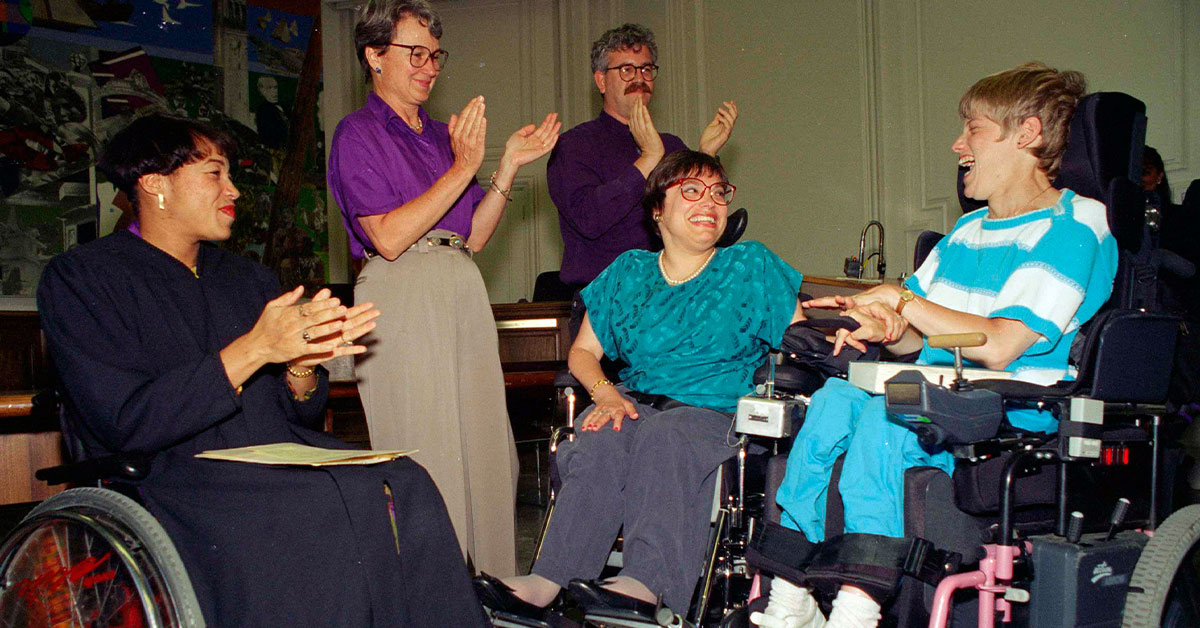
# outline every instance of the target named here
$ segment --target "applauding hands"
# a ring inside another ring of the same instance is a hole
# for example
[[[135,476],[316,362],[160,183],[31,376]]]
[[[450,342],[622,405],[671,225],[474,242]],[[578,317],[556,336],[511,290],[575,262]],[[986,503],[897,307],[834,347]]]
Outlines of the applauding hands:
[[[306,368],[317,365],[335,357],[363,353],[367,348],[352,343],[376,327],[374,320],[381,314],[370,302],[347,308],[326,289],[319,290],[309,303],[297,304],[305,289],[301,286],[268,302],[251,330],[228,345],[219,353],[232,386],[239,386],[265,364],[286,363],[291,367]]]
[[[711,122],[706,127],[702,132],[699,145],[701,152],[715,156],[731,136],[738,114],[737,105],[731,101],[724,101]]]
[[[473,97],[459,114],[452,114],[448,124],[452,150],[455,157],[455,166],[474,175],[481,166],[486,149],[487,120],[485,116],[486,103],[483,96]],[[506,141],[504,154],[501,159],[501,165],[519,168],[547,154],[556,144],[561,126],[556,113],[549,113],[539,125],[529,124],[515,131]]]

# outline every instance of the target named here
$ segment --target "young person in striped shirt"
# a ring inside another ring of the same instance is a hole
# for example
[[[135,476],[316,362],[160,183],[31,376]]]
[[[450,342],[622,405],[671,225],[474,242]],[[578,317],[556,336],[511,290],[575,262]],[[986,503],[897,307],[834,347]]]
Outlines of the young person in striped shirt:
[[[920,350],[919,364],[953,364],[953,353],[929,347],[923,338],[935,334],[985,332],[987,344],[962,351],[972,366],[1012,371],[1015,379],[1046,385],[1075,376],[1067,355],[1080,325],[1093,316],[1110,295],[1117,265],[1117,250],[1102,203],[1053,186],[1066,144],[1070,118],[1085,89],[1085,78],[1077,72],[1060,72],[1036,62],[981,78],[959,101],[963,130],[951,147],[968,170],[964,176],[965,196],[987,202],[987,207],[964,215],[904,286],[882,285],[850,297],[828,297],[805,302],[805,307],[845,309],[876,302],[904,322],[903,333],[889,338],[880,326],[866,325],[852,333],[840,331],[834,348],[877,341],[897,355]],[[870,395],[839,379],[831,379],[813,397],[777,496],[785,527],[801,531],[810,543],[824,540],[826,493],[834,461],[846,454],[839,488],[845,508],[845,533],[904,537],[903,486],[905,469],[931,465],[953,474],[953,457],[948,451],[923,449],[912,430],[886,417],[884,397]],[[767,611],[752,616],[756,625],[766,628],[876,626],[887,588],[842,584],[826,621],[808,589],[776,577]],[[1006,416],[1013,427],[1051,433],[1058,424],[1053,417],[1035,410],[1010,410]]]

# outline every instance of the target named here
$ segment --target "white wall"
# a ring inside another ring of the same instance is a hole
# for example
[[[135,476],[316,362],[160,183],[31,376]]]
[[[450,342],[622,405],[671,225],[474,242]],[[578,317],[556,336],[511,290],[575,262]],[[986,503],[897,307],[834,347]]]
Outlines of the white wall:
[[[889,275],[909,271],[913,239],[923,229],[947,230],[959,212],[954,192],[955,158],[948,147],[961,126],[955,110],[959,95],[979,77],[1033,59],[1087,74],[1092,89],[1126,91],[1148,103],[1149,142],[1162,152],[1177,198],[1200,171],[1200,0],[1062,0],[1051,5],[1031,0],[575,0],[446,0],[435,3],[447,23],[442,45],[454,55],[428,106],[442,120],[478,92],[488,97],[489,160],[479,172],[485,181],[510,130],[555,108],[568,127],[594,117],[600,106],[587,67],[590,44],[605,29],[629,20],[645,23],[657,32],[662,70],[652,108],[657,125],[693,145],[722,99],[736,99],[742,113],[734,137],[721,154],[739,190],[736,204],[752,211],[748,237],[761,240],[803,272],[839,275],[843,257],[857,251],[858,235],[866,221],[877,217],[887,226]],[[561,252],[556,213],[545,191],[544,159],[522,169],[519,189],[495,240],[479,258],[494,303],[530,296],[537,271],[555,269]],[[327,134],[339,118],[352,110],[358,74],[337,99],[332,97],[347,55],[354,61],[347,26],[336,24],[337,8],[352,5],[354,0],[327,1],[325,28]]]

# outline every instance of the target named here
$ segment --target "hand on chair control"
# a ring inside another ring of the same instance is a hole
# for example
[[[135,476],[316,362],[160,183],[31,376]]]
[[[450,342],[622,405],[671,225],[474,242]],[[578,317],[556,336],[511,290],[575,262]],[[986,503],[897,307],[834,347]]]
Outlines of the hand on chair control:
[[[582,420],[580,431],[598,431],[605,425],[612,421],[614,431],[620,431],[622,423],[626,417],[636,420],[638,416],[635,405],[619,393],[616,388],[610,385],[600,387],[596,390],[593,399],[596,407]]]

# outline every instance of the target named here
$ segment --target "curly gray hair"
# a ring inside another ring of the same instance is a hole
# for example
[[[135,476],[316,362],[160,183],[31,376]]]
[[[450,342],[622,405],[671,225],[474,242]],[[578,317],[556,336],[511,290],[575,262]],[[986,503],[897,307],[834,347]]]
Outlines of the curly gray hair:
[[[612,52],[628,49],[636,49],[644,46],[649,49],[652,63],[657,64],[657,47],[652,30],[639,24],[627,23],[619,27],[608,30],[591,46],[591,63],[593,72],[603,72],[608,66],[608,55]]]
[[[368,0],[359,7],[354,32],[354,41],[357,56],[367,81],[371,79],[371,69],[364,53],[368,47],[377,49],[380,55],[385,53],[394,33],[397,23],[406,17],[413,17],[426,27],[434,38],[441,39],[443,32],[442,23],[438,14],[426,0]]]

